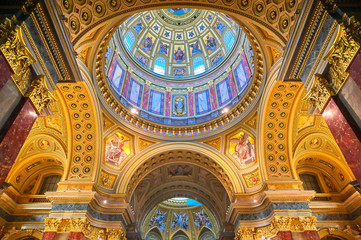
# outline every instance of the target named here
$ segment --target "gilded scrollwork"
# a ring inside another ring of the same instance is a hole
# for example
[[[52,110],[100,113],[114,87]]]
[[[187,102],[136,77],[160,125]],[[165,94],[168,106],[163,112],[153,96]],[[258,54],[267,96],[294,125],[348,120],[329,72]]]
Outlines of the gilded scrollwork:
[[[319,111],[322,111],[326,105],[331,96],[332,91],[329,85],[329,83],[324,76],[320,75],[321,74],[316,74],[314,79],[313,84],[307,95],[305,96],[306,100],[310,103],[315,107],[319,109]]]
[[[27,94],[27,95],[30,99],[35,107],[38,113],[41,114],[43,110],[49,109],[48,108],[50,103],[54,101],[54,97],[47,87],[46,85],[45,78],[44,76],[39,76],[33,80],[31,84],[30,88]]]
[[[0,43],[0,49],[4,56],[8,62],[14,73],[12,77],[17,86],[22,94],[25,95],[27,92],[30,85],[32,79],[32,75],[30,65],[35,62],[35,60],[25,42],[22,33],[21,27],[17,25],[13,26],[11,19],[6,19],[0,26],[0,32],[2,36]]]
[[[255,232],[255,228],[253,227],[240,227],[234,239],[235,240],[253,240],[254,238]]]

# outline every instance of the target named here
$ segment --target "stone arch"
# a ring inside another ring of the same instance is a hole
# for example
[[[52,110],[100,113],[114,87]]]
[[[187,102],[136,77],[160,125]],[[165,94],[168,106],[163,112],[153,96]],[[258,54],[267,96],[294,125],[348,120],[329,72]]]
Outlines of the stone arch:
[[[205,235],[209,234],[213,234],[212,235],[214,238],[215,240],[216,238],[215,234],[211,229],[207,228],[209,227],[203,226],[198,236],[198,239],[200,240],[204,240],[202,239]]]
[[[174,152],[175,155],[177,151],[191,152],[199,155],[202,160],[195,163],[193,163],[205,167],[217,177],[224,186],[232,202],[234,194],[241,193],[244,191],[240,177],[235,170],[236,168],[231,164],[229,162],[223,161],[224,156],[209,147],[202,144],[183,142],[174,142],[172,143],[156,144],[151,148],[140,156],[136,156],[130,161],[126,165],[123,170],[123,173],[120,179],[120,183],[117,189],[118,193],[123,194],[132,195],[137,185],[142,179],[146,175],[144,171],[151,172],[149,171],[167,163],[164,159],[166,152]],[[191,159],[185,159],[184,162],[192,163]],[[155,164],[155,155],[158,159]]]
[[[8,233],[1,239],[8,240],[18,240],[33,239],[31,240],[40,239],[38,240],[42,239],[43,232],[39,230],[31,230],[23,229],[25,230],[21,230],[13,232]]]
[[[325,237],[330,236],[334,236],[338,237],[343,240],[352,240],[354,239],[353,236],[351,236],[347,234],[343,231],[340,229],[322,229],[317,233],[319,233],[320,239],[323,240],[327,240],[327,238],[325,239]]]
[[[176,237],[180,236],[184,236],[188,238],[186,239],[190,239],[189,235],[182,229],[180,229],[174,233],[170,236],[170,239],[175,240],[181,240]]]
[[[154,227],[148,231],[145,235],[145,240],[148,240],[148,237],[152,235],[150,234],[154,234],[157,238],[158,236],[159,240],[162,240],[162,234],[160,232],[159,228],[155,226],[156,227]]]

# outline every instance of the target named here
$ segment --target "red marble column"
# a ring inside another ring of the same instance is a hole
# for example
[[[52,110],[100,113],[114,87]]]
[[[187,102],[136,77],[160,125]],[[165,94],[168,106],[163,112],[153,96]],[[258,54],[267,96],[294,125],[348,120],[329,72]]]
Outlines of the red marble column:
[[[209,86],[210,95],[210,99],[212,110],[213,110],[217,108],[217,100],[216,96],[215,87],[213,83],[212,82]]]
[[[306,231],[304,232],[306,239],[307,240],[320,240],[320,239],[319,235],[317,231]]]
[[[56,238],[56,236],[57,232],[44,232],[42,238],[42,240],[55,240]]]
[[[169,117],[171,112],[171,90],[167,90],[165,100],[165,116]]]
[[[142,109],[147,110],[148,106],[148,102],[150,90],[150,86],[147,84],[145,84],[143,98]]]
[[[347,72],[349,73],[352,79],[353,79],[360,89],[361,89],[361,53],[359,52],[350,65]]]
[[[3,87],[7,82],[7,81],[11,79],[12,71],[5,58],[0,51],[0,91]]]
[[[188,103],[189,107],[189,116],[194,116],[194,96],[193,91],[188,90],[188,97],[189,105]]]
[[[338,107],[332,97],[327,104],[322,114],[331,132],[344,156],[346,160],[357,180],[361,186],[361,143],[354,132],[344,116]]]
[[[84,238],[84,234],[81,232],[70,232],[68,239],[69,240],[83,240]]]
[[[1,188],[16,158],[28,135],[34,123],[38,116],[34,106],[29,99],[27,99],[10,127],[4,136],[0,144],[0,186]]]
[[[277,235],[278,239],[279,240],[293,240],[292,233],[291,231],[279,231]]]

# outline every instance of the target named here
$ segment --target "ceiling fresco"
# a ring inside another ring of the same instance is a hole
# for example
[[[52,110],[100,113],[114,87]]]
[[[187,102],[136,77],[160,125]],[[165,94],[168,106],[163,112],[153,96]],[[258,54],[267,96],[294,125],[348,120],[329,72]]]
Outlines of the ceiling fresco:
[[[225,14],[205,10],[176,8],[149,11],[136,14],[127,19],[115,32],[109,42],[105,56],[105,74],[113,93],[120,102],[134,114],[157,123],[169,125],[191,125],[201,123],[222,115],[236,104],[245,94],[252,81],[254,73],[254,53],[250,41],[243,30]]]

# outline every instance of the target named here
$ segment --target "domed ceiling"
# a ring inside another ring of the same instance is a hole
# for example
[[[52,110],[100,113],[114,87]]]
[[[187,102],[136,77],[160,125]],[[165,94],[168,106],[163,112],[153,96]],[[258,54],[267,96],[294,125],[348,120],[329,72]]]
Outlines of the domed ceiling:
[[[186,8],[174,8],[148,11],[133,15],[123,22],[111,38],[107,47],[105,63],[105,71],[109,85],[119,102],[133,114],[158,124],[173,125],[192,125],[209,121],[223,114],[237,104],[245,96],[254,74],[254,54],[250,42],[245,33],[234,21],[224,14],[212,11]]]

